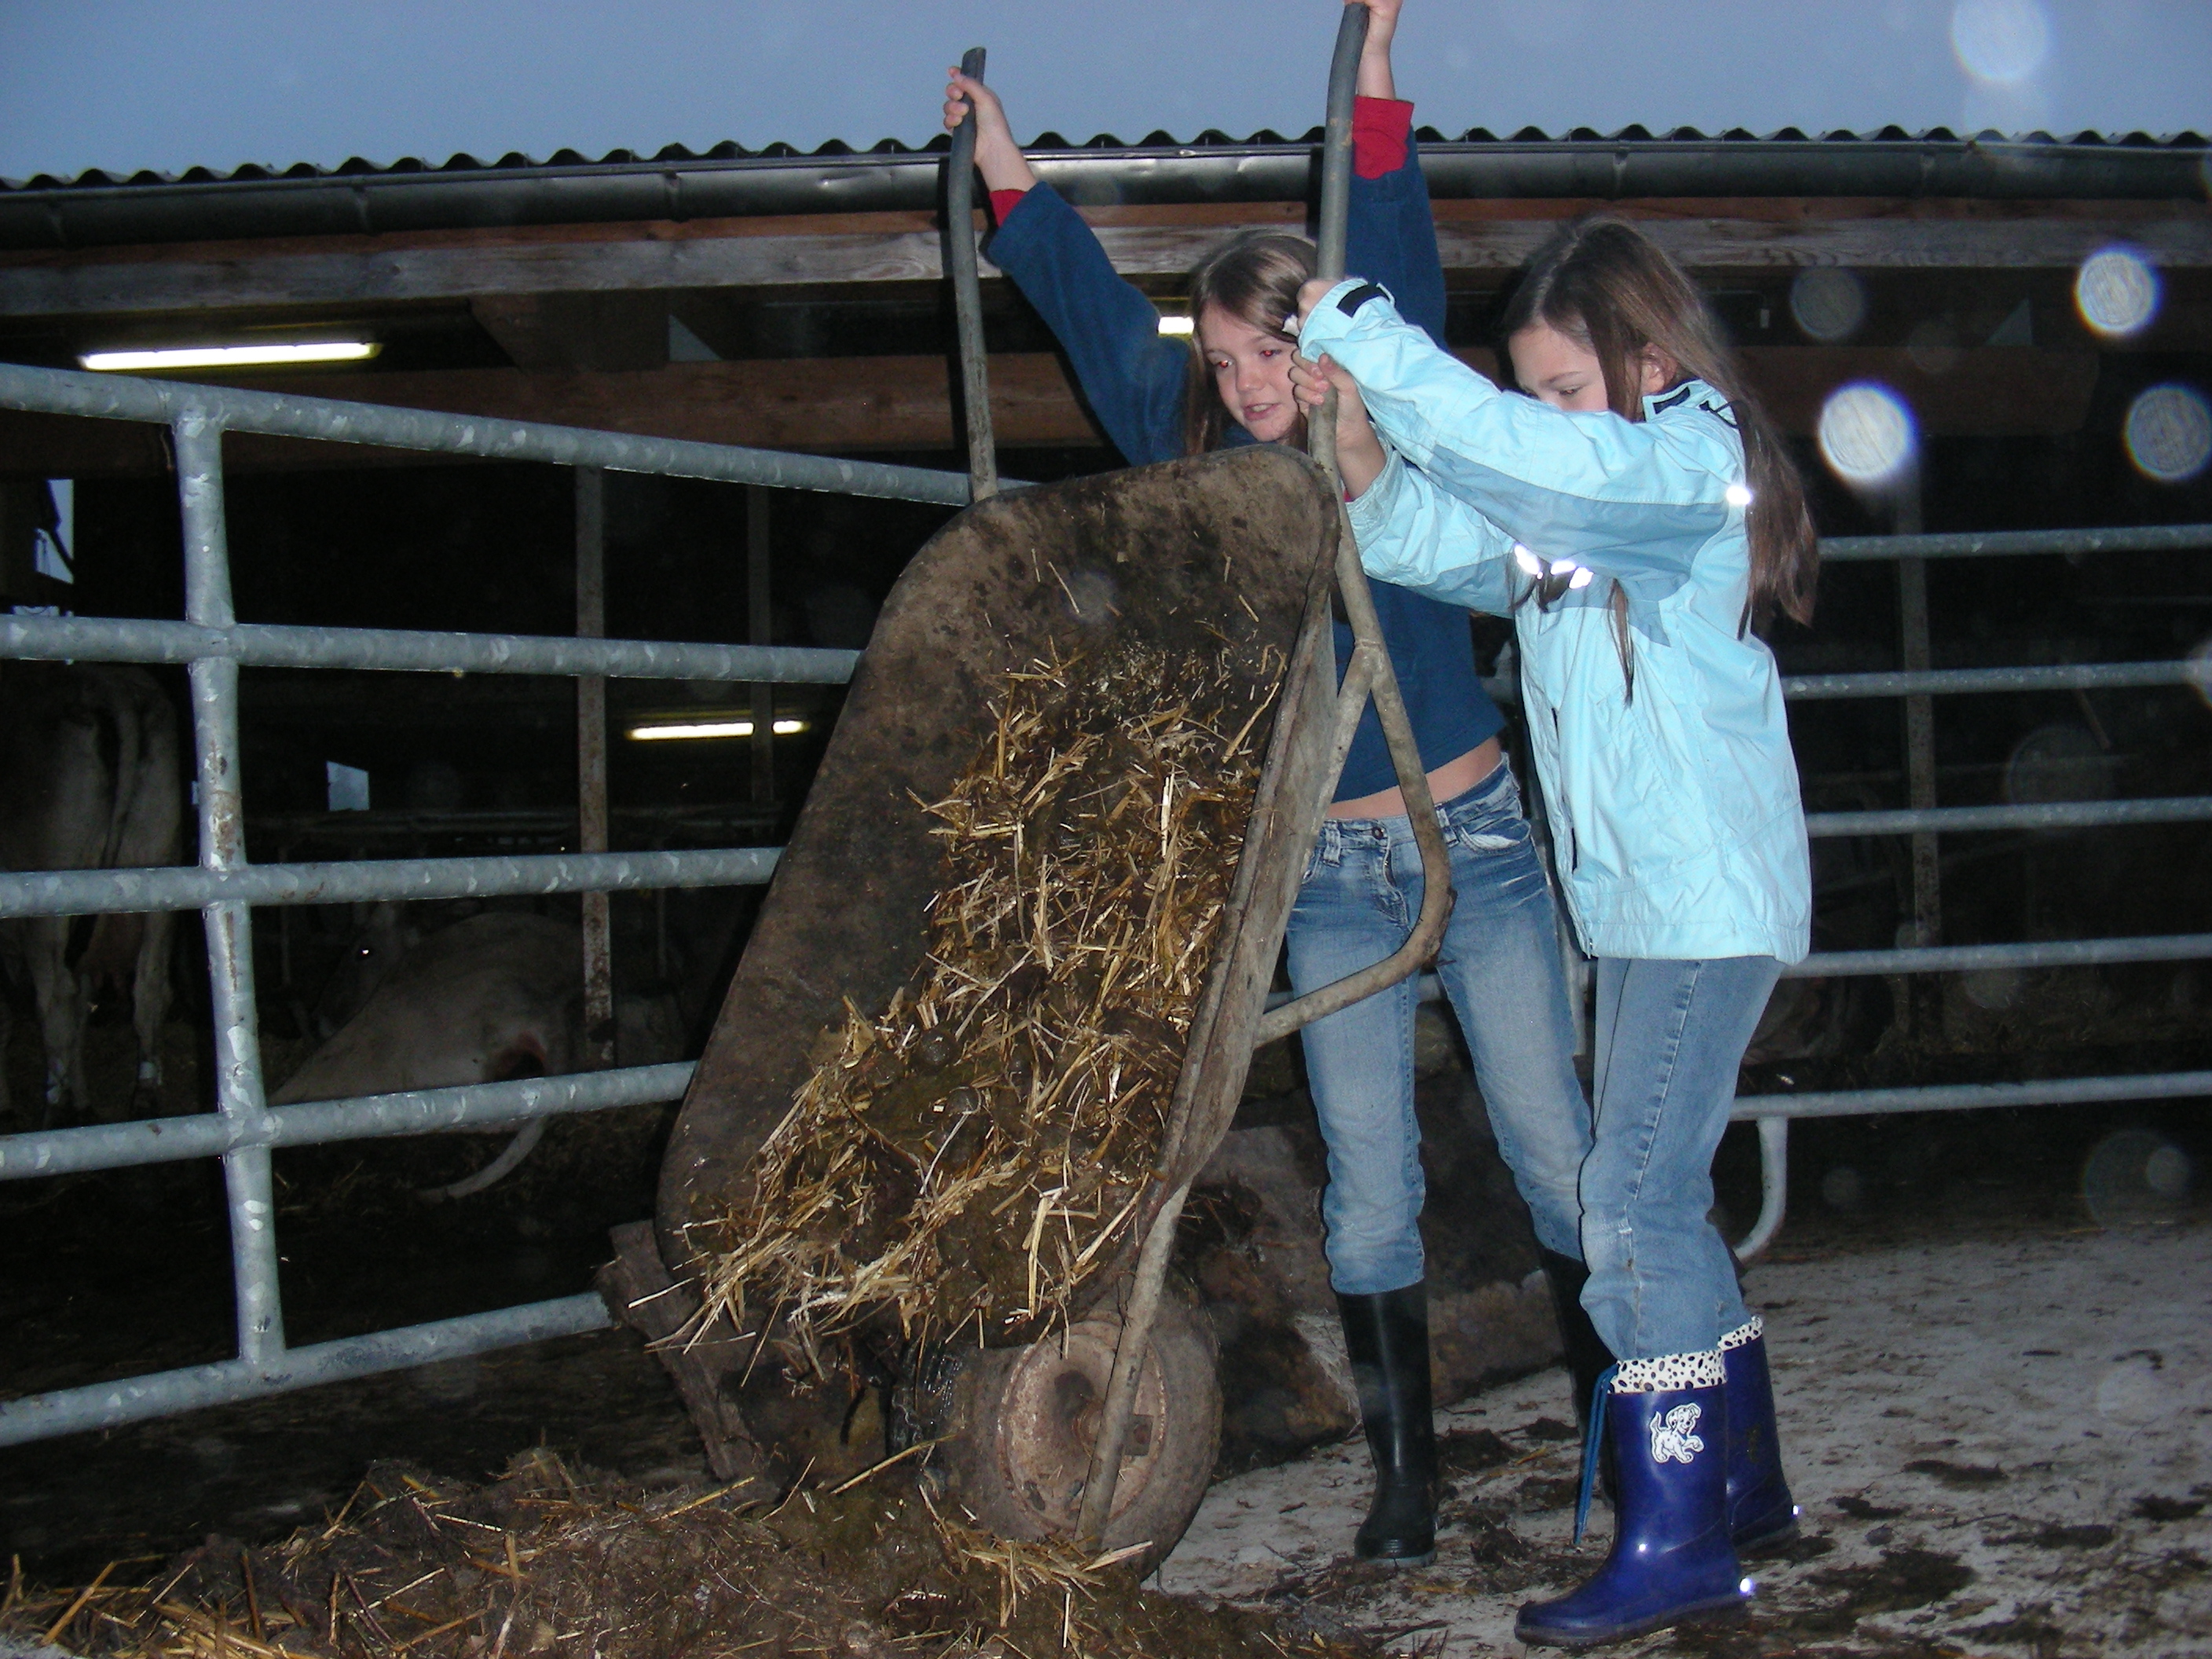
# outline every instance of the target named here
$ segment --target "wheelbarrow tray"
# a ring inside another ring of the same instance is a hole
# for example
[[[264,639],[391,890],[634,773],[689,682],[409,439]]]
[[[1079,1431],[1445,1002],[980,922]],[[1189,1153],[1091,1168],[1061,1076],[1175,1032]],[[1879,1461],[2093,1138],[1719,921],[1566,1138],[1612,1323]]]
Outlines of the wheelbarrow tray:
[[[1235,1113],[1286,921],[1334,775],[1334,666],[1328,593],[1342,515],[1324,475],[1305,458],[1283,448],[1255,447],[1004,494],[962,512],[920,550],[889,596],[769,890],[685,1099],[664,1162],[655,1221],[661,1261],[680,1286],[696,1259],[689,1227],[727,1214],[744,1192],[757,1152],[810,1073],[819,1034],[842,1024],[845,1003],[879,1012],[923,963],[930,902],[945,878],[942,848],[920,803],[942,799],[992,733],[1006,673],[1051,655],[1066,658],[1127,641],[1219,651],[1225,633],[1253,659],[1269,644],[1288,662],[1229,904],[1193,1024],[1151,1200],[1131,1233],[1130,1255],[1162,1199],[1209,1159]],[[710,1444],[732,1430],[715,1376],[744,1364],[751,1346],[722,1332],[691,1348],[686,1395]]]

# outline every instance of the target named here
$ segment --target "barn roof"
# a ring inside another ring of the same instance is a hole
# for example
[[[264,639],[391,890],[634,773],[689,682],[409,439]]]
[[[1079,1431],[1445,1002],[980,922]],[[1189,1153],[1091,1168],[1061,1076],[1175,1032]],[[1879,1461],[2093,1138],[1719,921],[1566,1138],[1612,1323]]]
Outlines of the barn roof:
[[[196,167],[179,174],[89,173],[0,184],[0,251],[52,250],[179,241],[586,223],[928,210],[934,205],[941,138],[918,149],[887,139],[864,151],[835,141],[805,155],[781,143],[754,152],[728,143],[700,153],[673,145],[649,157],[619,149],[594,160],[568,149],[539,160],[514,153],[489,162],[462,154],[438,164],[409,157],[381,167],[357,158],[328,169],[302,162],[280,171],[250,164],[225,173]],[[1912,135],[1893,126],[1869,133],[1652,132],[1633,125],[1616,132],[1421,134],[1431,191],[1440,199],[1836,197],[2142,200],[2205,198],[2210,158],[2202,134],[1958,135],[1942,128]],[[1030,149],[1042,174],[1083,205],[1273,201],[1305,196],[1317,130],[1292,139],[1266,131],[1240,140],[1211,131],[1186,142],[1157,131],[1130,145],[1108,134],[1076,145],[1048,132]]]
[[[243,371],[216,378],[318,395],[817,453],[941,451],[953,442],[941,287],[941,143],[714,150],[401,162],[35,180],[0,187],[0,360],[68,366],[88,349],[356,332],[379,344],[374,360],[319,371]],[[1869,377],[1900,389],[1930,434],[2071,432],[2087,418],[2109,354],[2202,354],[2212,348],[2212,155],[2203,136],[1905,133],[1618,132],[1423,134],[1423,159],[1451,294],[1450,335],[1479,361],[1498,294],[1560,221],[1602,203],[1634,219],[1711,289],[1772,410],[1802,431],[1835,384]],[[1242,229],[1306,228],[1318,133],[1070,143],[1047,133],[1030,150],[1040,173],[1085,210],[1116,269],[1173,310],[1195,260]],[[987,266],[984,292],[996,430],[1013,449],[1100,444],[1043,325]],[[165,468],[158,432],[0,413],[0,447],[17,470],[62,477]],[[2071,286],[2083,260],[2117,244],[2155,264],[2165,295],[2155,325],[2118,343],[2093,338],[2075,315]],[[1813,266],[1854,271],[1863,320],[1842,344],[1812,339],[1793,323],[1793,282]],[[329,447],[240,439],[228,465],[333,465]]]

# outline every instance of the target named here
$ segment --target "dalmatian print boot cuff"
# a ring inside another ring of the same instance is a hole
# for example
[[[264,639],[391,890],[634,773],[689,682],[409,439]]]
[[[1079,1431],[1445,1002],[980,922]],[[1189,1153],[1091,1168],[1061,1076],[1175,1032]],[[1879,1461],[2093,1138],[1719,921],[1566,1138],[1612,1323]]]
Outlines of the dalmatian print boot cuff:
[[[1724,1353],[1759,1340],[1763,1334],[1763,1319],[1755,1314],[1744,1324],[1720,1337],[1718,1347]]]
[[[1620,1361],[1610,1389],[1614,1395],[1644,1394],[1723,1386],[1726,1379],[1725,1364],[1720,1349]]]

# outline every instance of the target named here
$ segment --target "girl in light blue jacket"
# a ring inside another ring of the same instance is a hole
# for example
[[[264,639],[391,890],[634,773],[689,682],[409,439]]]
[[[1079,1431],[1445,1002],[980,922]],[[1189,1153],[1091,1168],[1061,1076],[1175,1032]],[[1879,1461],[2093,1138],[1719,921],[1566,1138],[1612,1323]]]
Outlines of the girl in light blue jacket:
[[[1302,294],[1300,395],[1314,404],[1332,382],[1344,396],[1339,439],[1364,565],[1377,579],[1516,619],[1528,731],[1552,816],[1557,865],[1584,950],[1597,958],[1595,1143],[1580,1174],[1585,1309],[1616,1358],[1589,1433],[1588,1466],[1610,1452],[1620,1523],[1605,1566],[1568,1597],[1522,1610],[1522,1639],[1575,1647],[1619,1639],[1741,1600],[1739,1556],[1794,1536],[1796,1513],[1778,1463],[1761,1324],[1744,1307],[1729,1250],[1709,1221],[1711,1159],[1727,1121],[1742,1055],[1779,972],[1808,950],[1810,882],[1805,830],[1776,663],[1752,628],[1775,610],[1809,621],[1817,550],[1801,486],[1775,433],[1744,389],[1698,290],[1662,251],[1625,222],[1596,217],[1568,227],[1536,258],[1506,315],[1507,350],[1525,397],[1508,394],[1401,321],[1387,293],[1357,279]]]

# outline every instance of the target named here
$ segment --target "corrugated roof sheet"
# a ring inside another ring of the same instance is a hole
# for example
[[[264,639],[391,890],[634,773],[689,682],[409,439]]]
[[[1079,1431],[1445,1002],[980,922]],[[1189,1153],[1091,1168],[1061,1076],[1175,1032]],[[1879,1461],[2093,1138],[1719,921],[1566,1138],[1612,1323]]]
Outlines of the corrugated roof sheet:
[[[860,151],[836,141],[806,153],[781,143],[755,151],[728,143],[700,153],[673,145],[649,156],[618,149],[594,160],[568,149],[539,160],[513,153],[490,163],[461,154],[436,165],[410,157],[381,167],[357,158],[327,170],[303,163],[278,171],[250,164],[223,174],[199,167],[179,174],[87,173],[68,181],[44,176],[0,187],[0,251],[63,250],[137,244],[543,225],[934,210],[944,137],[916,149],[889,139]],[[1454,138],[1422,130],[1424,167],[1432,195],[1446,199],[1819,197],[2203,200],[2211,180],[2203,135],[1959,136],[1942,128],[1914,135],[1892,126],[1870,133],[1653,132],[1632,125],[1609,135],[1579,128],[1558,137],[1528,129],[1503,138],[1479,128]],[[1154,131],[1132,145],[1107,134],[1078,145],[1046,132],[1028,149],[1040,174],[1081,205],[1279,201],[1305,198],[1317,129],[1291,139],[1265,131],[1239,140],[1211,130],[1187,141]]]
[[[649,155],[620,148],[593,159],[567,148],[539,159],[513,151],[489,161],[459,152],[438,163],[409,155],[382,165],[356,156],[329,168],[302,161],[278,169],[247,162],[227,173],[198,165],[173,174],[144,169],[124,175],[94,168],[65,179],[44,173],[22,180],[0,179],[0,192],[473,173],[757,161],[829,160],[861,155],[910,157],[942,155],[949,142],[941,135],[918,147],[887,137],[863,149],[834,138],[808,152],[781,141],[755,150],[728,141],[698,152],[673,143]],[[1554,135],[1531,126],[1504,137],[1479,127],[1453,137],[1425,126],[1418,135],[1424,144],[1689,143],[1893,143],[2059,146],[2171,150],[2206,149],[2207,137],[2193,131],[2159,136],[2139,131],[2111,135],[2087,130],[2063,138],[2041,131],[2017,136],[1987,131],[1966,136],[1940,126],[1914,134],[1893,125],[1869,133],[1838,131],[1813,135],[1792,126],[1759,136],[1739,128],[1712,135],[1688,126],[1658,134],[1635,123],[1609,134],[1583,127]],[[1026,149],[1056,152],[1243,149],[1318,144],[1323,130],[1318,127],[1290,138],[1267,129],[1240,139],[1210,128],[1187,140],[1157,130],[1132,143],[1107,133],[1075,143],[1054,132],[1042,133]]]

